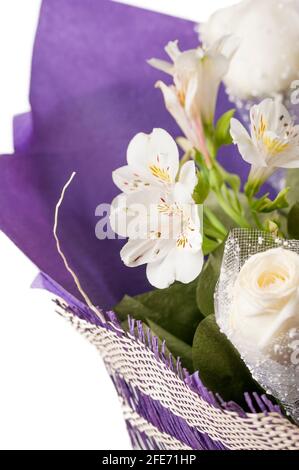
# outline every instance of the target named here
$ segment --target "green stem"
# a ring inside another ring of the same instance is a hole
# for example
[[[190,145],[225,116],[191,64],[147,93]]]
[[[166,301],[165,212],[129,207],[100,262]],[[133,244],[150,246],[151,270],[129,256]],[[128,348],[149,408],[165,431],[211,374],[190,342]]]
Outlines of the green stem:
[[[250,225],[244,216],[240,212],[239,214],[235,212],[232,208],[227,202],[223,196],[220,191],[214,190],[216,196],[218,200],[221,207],[224,211],[239,227],[244,228],[250,228]]]
[[[251,214],[253,218],[258,229],[264,231],[265,229],[262,223],[261,222],[259,217],[256,211],[252,209],[253,197],[248,195],[247,196],[248,203],[251,213]]]
[[[264,231],[264,228],[261,222],[260,221],[258,216],[256,212],[255,211],[251,211],[253,218],[256,224],[257,228],[263,231]]]

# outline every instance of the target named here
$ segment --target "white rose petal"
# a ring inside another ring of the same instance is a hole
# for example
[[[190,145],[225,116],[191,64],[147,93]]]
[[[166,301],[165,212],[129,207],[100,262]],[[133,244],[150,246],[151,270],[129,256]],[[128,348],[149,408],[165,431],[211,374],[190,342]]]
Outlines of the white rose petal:
[[[292,81],[298,79],[299,63],[299,6],[296,0],[245,0],[231,7],[219,10],[211,16],[208,22],[199,26],[201,40],[208,46],[224,35],[229,34],[235,35],[240,40],[240,46],[232,59],[229,70],[224,80],[231,94],[237,98],[244,99],[249,99],[268,96],[288,90]]]
[[[233,298],[230,315],[230,327],[239,344],[246,343],[263,350],[272,345],[275,340],[292,329],[299,327],[299,255],[292,251],[281,248],[274,248],[253,256],[244,264],[239,273],[233,289]]]

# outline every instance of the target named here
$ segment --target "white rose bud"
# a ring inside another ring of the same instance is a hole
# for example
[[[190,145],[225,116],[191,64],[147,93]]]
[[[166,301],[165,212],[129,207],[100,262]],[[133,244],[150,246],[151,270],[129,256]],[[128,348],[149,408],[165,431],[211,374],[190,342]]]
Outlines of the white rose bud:
[[[292,82],[298,78],[299,64],[299,6],[296,0],[245,0],[231,7],[219,10],[211,16],[208,22],[199,26],[200,36],[206,47],[224,35],[232,34],[239,38],[240,45],[231,62],[229,71],[224,80],[230,94],[239,99],[249,99],[260,98],[278,93],[282,93],[289,89]]]
[[[261,350],[266,350],[277,339],[291,330],[299,327],[299,255],[289,250],[281,248],[274,248],[254,255],[244,264],[239,273],[233,289],[233,298],[230,315],[230,328],[240,344],[244,341],[249,345],[256,347]]]

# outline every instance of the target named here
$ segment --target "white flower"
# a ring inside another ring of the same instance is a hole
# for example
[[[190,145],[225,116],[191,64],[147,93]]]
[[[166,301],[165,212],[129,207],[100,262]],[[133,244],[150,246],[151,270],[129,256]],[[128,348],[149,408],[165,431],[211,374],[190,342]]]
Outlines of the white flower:
[[[265,99],[258,105],[253,106],[250,111],[251,136],[247,131],[243,125],[237,120],[233,118],[231,121],[231,133],[234,143],[238,145],[239,151],[244,160],[253,166],[248,180],[261,184],[278,168],[299,168],[299,125],[294,126],[291,118],[287,110],[279,101],[271,99]]]
[[[166,107],[193,146],[198,149],[201,150],[207,160],[209,159],[208,153],[206,148],[203,127],[203,122],[208,125],[213,123],[217,97],[219,86],[223,77],[227,72],[229,64],[229,60],[223,55],[222,50],[228,38],[223,38],[206,50],[199,48],[180,52],[177,41],[168,43],[165,50],[174,63],[171,63],[157,59],[151,59],[148,61],[150,65],[169,74],[173,77],[174,84],[170,86],[161,81],[157,82],[156,86],[160,88],[163,94]]]
[[[198,209],[192,198],[193,191],[197,181],[195,165],[192,160],[183,165],[177,178],[179,166],[179,155],[176,143],[168,133],[161,129],[155,129],[150,135],[142,133],[136,135],[130,143],[128,148],[127,157],[128,165],[117,170],[113,174],[114,183],[124,192],[113,201],[110,217],[111,226],[115,232],[124,237],[130,237],[128,242],[121,251],[121,257],[125,265],[129,267],[135,267],[147,263],[147,276],[150,283],[154,286],[160,288],[166,288],[176,280],[186,283],[190,282],[198,276],[202,268],[203,262],[201,227]]]
[[[290,330],[299,327],[299,255],[292,251],[281,248],[274,248],[253,256],[244,264],[239,273],[233,289],[233,299],[230,311],[230,326],[239,344],[244,341],[261,349],[265,349]]]
[[[239,38],[240,46],[232,59],[228,73],[224,80],[231,94],[235,97],[242,99],[261,98],[288,90],[292,81],[298,78],[299,62],[299,8],[297,0],[244,0],[236,5],[222,9],[213,14],[207,22],[199,26],[200,35],[205,45],[209,45],[224,35],[232,34]]]

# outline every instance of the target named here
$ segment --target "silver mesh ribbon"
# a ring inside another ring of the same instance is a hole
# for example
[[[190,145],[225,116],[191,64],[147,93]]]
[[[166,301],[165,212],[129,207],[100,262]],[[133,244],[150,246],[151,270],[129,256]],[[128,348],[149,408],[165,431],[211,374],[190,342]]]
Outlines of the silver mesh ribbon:
[[[215,309],[217,322],[221,330],[231,341],[238,351],[257,382],[270,394],[277,398],[296,422],[299,423],[299,328],[291,328],[278,337],[268,346],[266,351],[258,348],[256,344],[250,342],[231,327],[230,316],[233,303],[233,294],[237,277],[244,263],[253,255],[270,249],[279,247],[299,253],[299,241],[281,239],[264,232],[254,230],[234,229],[230,234],[225,247],[220,276],[215,293]]]

